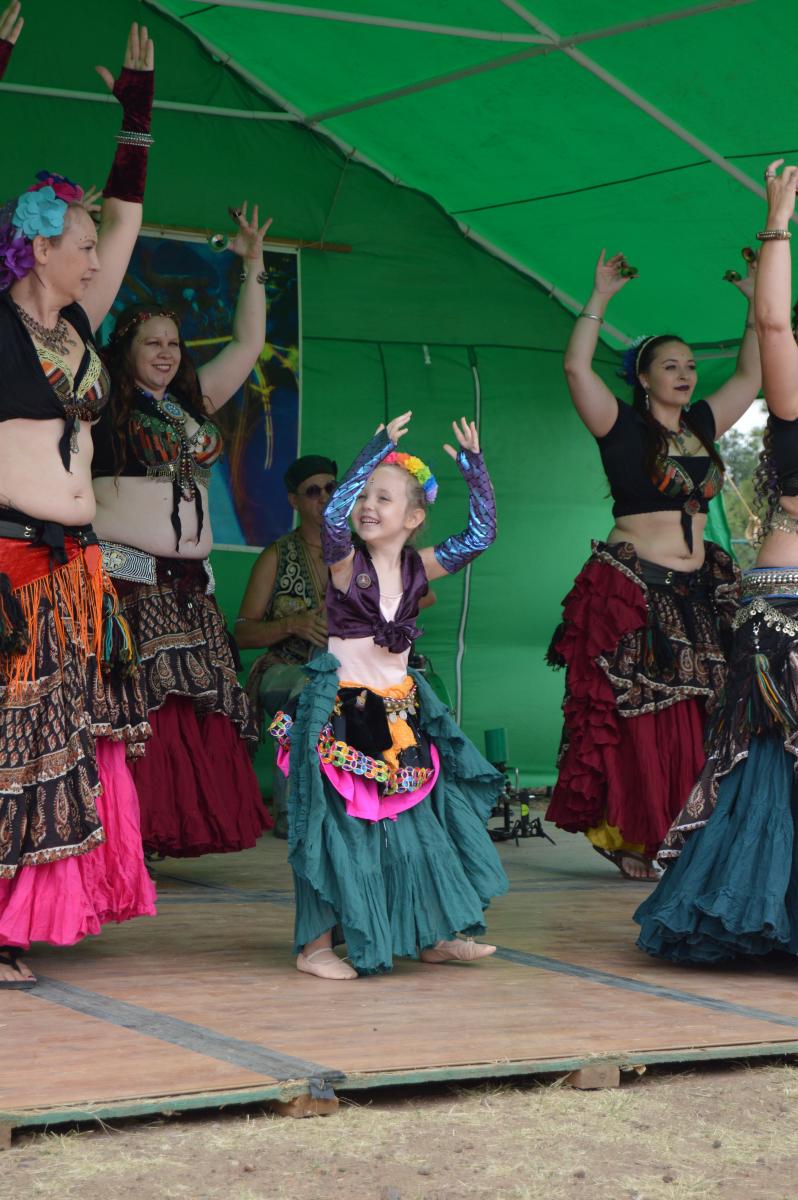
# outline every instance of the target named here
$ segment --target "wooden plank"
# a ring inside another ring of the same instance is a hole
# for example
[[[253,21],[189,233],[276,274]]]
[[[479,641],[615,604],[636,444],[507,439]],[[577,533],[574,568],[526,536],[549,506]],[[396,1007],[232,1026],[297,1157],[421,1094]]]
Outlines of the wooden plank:
[[[631,914],[648,889],[623,883],[573,838],[564,847],[500,848],[520,889],[490,910],[490,937],[526,955],[528,963],[492,960],[468,967],[399,962],[393,975],[363,979],[342,986],[296,973],[291,948],[290,876],[283,843],[265,837],[254,852],[163,865],[160,917],[113,928],[73,949],[35,951],[31,958],[35,970],[100,998],[94,1017],[21,992],[4,997],[5,1036],[33,1048],[25,1070],[0,1081],[0,1124],[8,1128],[275,1101],[285,1103],[308,1093],[308,1079],[287,1082],[213,1057],[224,1038],[312,1064],[329,1064],[347,1074],[336,1090],[358,1091],[403,1084],[570,1073],[594,1066],[611,1072],[630,1065],[798,1054],[798,1024],[794,1039],[776,1018],[798,1023],[798,999],[787,972],[745,969],[683,970],[651,960],[635,949]],[[171,1043],[153,1029],[113,1021],[134,1008],[201,1031],[190,1049]],[[594,972],[579,980],[544,966],[546,961]],[[601,973],[625,977],[631,990],[614,990]],[[652,994],[635,993],[634,982],[656,985]],[[691,1005],[678,997],[690,992],[698,997]],[[701,997],[721,1004],[710,1009]]]

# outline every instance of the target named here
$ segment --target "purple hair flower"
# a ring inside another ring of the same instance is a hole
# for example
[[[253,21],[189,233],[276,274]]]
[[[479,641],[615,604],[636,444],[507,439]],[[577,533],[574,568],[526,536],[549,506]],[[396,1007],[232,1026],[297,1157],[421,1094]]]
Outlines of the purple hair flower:
[[[0,290],[4,291],[8,289],[15,280],[24,277],[33,267],[35,259],[31,242],[23,235],[17,232],[12,225],[6,224],[0,231]]]
[[[28,238],[32,239],[37,236],[50,237],[58,236],[63,232],[65,215],[68,207],[66,201],[59,199],[50,185],[46,185],[36,191],[23,193],[19,198],[12,220],[13,225]]]

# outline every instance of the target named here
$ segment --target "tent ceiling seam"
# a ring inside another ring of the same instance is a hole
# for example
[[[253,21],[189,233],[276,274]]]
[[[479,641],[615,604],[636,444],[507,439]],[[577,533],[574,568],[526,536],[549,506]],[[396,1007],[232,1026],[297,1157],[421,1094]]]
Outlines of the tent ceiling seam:
[[[448,72],[354,101],[347,102],[308,116],[310,123],[317,123],[366,108],[373,107],[480,74],[510,66],[534,58],[547,56],[558,51],[564,52],[570,47],[590,41],[602,40],[677,19],[699,15],[720,8],[750,3],[754,0],[712,0],[714,1],[683,10],[677,15],[667,14],[635,20],[557,39],[545,38],[545,44],[527,51],[521,51]]]
[[[762,198],[766,197],[765,189],[744,172],[738,169],[710,146],[697,137],[640,94],[580,51],[564,46],[563,51],[574,63],[587,71],[675,136],[700,153],[717,167],[750,191]],[[559,35],[516,0],[498,0],[506,7],[524,19],[534,28],[557,41]],[[720,0],[713,8],[735,7],[752,0]],[[791,220],[798,223],[798,218],[794,214]]]
[[[288,112],[276,112],[260,110],[232,109],[207,105],[198,105],[187,102],[154,100],[154,108],[158,110],[179,112],[194,115],[203,115],[242,120],[261,121],[297,122],[300,118]],[[84,102],[117,105],[117,100],[109,93],[103,93],[46,87],[17,83],[0,83],[0,92],[6,92],[41,97],[53,98]]]
[[[477,29],[416,21],[336,10],[330,10],[264,0],[215,0],[215,2],[188,14],[184,14],[180,19],[187,20],[216,7],[224,7],[327,21],[393,29],[405,31],[493,42],[512,42],[526,44],[538,44],[547,40],[539,35]]]
[[[141,0],[145,5],[175,23],[198,42],[210,55],[219,60],[257,92],[294,115],[302,123],[307,124],[307,119],[295,105],[267,86],[245,67],[226,55],[208,39],[182,23],[158,0]],[[464,236],[498,260],[510,266],[518,273],[534,282],[566,309],[579,310],[581,303],[558,288],[525,264],[515,259],[461,222],[446,214]],[[367,167],[398,186],[409,186],[382,166],[330,131],[308,130],[334,145],[341,153]],[[632,341],[630,336],[614,326],[604,323],[604,331],[625,345]],[[447,210],[441,205],[441,212]]]

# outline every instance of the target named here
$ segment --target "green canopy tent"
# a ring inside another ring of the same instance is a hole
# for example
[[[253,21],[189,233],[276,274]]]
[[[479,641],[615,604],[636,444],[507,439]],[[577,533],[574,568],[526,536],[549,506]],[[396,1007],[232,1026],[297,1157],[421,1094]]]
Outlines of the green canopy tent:
[[[561,373],[561,354],[600,247],[622,248],[641,273],[611,309],[600,367],[613,381],[619,347],[639,333],[675,328],[700,349],[702,390],[714,388],[732,367],[744,306],[722,275],[762,223],[761,177],[766,161],[796,144],[785,90],[798,49],[798,28],[786,4],[729,0],[666,13],[643,1],[550,0],[530,7],[511,0],[351,0],[345,13],[324,2],[310,6],[243,0],[82,1],[78,9],[48,0],[26,0],[26,28],[3,85],[6,191],[14,194],[45,164],[85,182],[102,180],[118,117],[91,66],[99,60],[116,69],[129,20],[146,21],[157,42],[158,103],[145,218],[149,225],[213,230],[224,224],[226,207],[248,195],[274,215],[274,237],[302,243],[302,451],[324,448],[345,463],[386,413],[414,408],[413,447],[431,462],[442,483],[429,534],[434,538],[464,523],[465,489],[440,447],[452,416],[478,413],[500,507],[500,542],[473,570],[438,586],[439,603],[425,618],[425,648],[455,696],[466,730],[480,745],[484,727],[507,726],[512,760],[532,779],[551,775],[558,737],[561,681],[541,661],[562,597],[594,537],[609,528],[609,504],[595,446],[571,410]],[[251,562],[250,555],[216,552],[222,604],[234,616]]]

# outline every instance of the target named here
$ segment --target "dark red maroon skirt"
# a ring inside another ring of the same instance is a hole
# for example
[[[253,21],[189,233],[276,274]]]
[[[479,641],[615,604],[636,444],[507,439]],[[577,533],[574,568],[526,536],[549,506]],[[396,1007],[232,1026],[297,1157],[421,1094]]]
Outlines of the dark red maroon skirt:
[[[708,712],[721,691],[726,676],[726,637],[735,606],[739,575],[729,555],[709,542],[705,567],[691,574],[663,573],[663,578],[646,582],[646,570],[631,545],[594,543],[593,552],[563,604],[563,621],[552,642],[553,660],[566,668],[563,739],[558,763],[559,775],[546,816],[561,828],[582,833],[605,822],[619,829],[625,843],[643,845],[647,855],[654,857],[704,765],[704,731]]]
[[[189,857],[251,848],[269,823],[247,746],[228,717],[220,713],[198,714],[190,697],[170,695],[161,708],[149,713],[153,733],[145,756],[130,764],[141,807],[142,838],[145,850],[175,857]]]
[[[207,577],[202,562],[156,558],[157,582],[145,585],[115,578],[121,611],[129,624],[141,658],[140,678],[152,732],[145,756],[132,768],[140,802],[142,837],[145,850],[174,857],[187,857],[252,848],[260,834],[274,823],[263,803],[250,752],[259,738],[248,700],[237,679],[236,667],[221,611],[207,588]],[[129,703],[128,690],[123,680],[117,699],[123,710]]]

